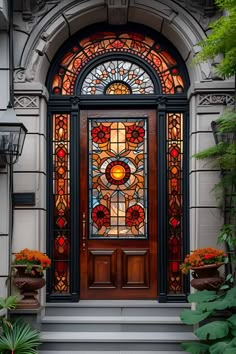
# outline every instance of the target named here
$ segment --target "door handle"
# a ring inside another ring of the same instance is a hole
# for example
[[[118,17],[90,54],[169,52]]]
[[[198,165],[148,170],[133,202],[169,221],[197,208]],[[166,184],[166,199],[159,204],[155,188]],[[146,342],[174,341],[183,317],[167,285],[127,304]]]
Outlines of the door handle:
[[[83,212],[82,221],[82,246],[84,252],[86,249],[86,214],[87,213]]]

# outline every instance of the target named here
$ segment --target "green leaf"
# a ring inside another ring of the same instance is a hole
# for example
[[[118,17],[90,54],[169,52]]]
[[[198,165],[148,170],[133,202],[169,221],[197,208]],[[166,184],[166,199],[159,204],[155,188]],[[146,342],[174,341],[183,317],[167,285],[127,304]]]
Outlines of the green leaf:
[[[188,297],[188,301],[191,302],[195,302],[197,303],[210,301],[215,299],[218,298],[218,294],[217,296],[216,291],[202,290],[204,291],[198,291],[195,293],[189,295]]]
[[[215,345],[210,346],[209,352],[211,353],[209,354],[220,354],[225,353],[226,348],[227,348],[231,347],[230,342],[229,344],[229,340],[228,342],[220,342],[213,344]]]
[[[231,342],[230,341],[231,346],[236,347],[236,337],[234,338],[233,338]]]
[[[182,345],[183,349],[190,353],[195,354],[201,354],[208,353],[208,351],[209,345],[198,342],[190,342],[192,343],[186,342],[188,343],[182,343]]]
[[[220,288],[220,290],[225,290],[230,288],[229,285],[222,285]]]
[[[235,338],[236,336],[236,328],[232,328],[234,329],[231,329],[231,333]],[[235,346],[236,346],[236,345],[235,344]]]
[[[0,309],[14,309],[16,306],[18,298],[17,296],[10,296],[6,298],[4,298],[0,297]]]
[[[224,299],[210,302],[208,303],[202,303],[197,306],[197,309],[200,311],[206,311],[223,310],[232,307],[232,301],[234,301],[233,299],[229,298],[227,300],[226,296]]]
[[[226,320],[229,322],[235,327],[236,327],[236,314],[233,315],[229,318]]]
[[[29,324],[22,321],[18,320],[14,322],[12,327],[4,326],[3,328],[3,332],[0,338],[0,353],[11,353],[14,351],[15,354],[37,354],[38,352],[36,349],[37,346],[41,344],[39,332],[35,330],[32,330]]]
[[[198,338],[202,340],[212,340],[220,338],[223,338],[227,336],[229,332],[229,326],[227,322],[225,321],[214,321],[212,322],[207,324],[201,327],[194,331]]]
[[[212,312],[205,312],[203,313],[199,311],[195,310],[192,310],[187,309],[183,310],[180,316],[182,322],[189,325],[196,324],[202,321],[212,314]]]
[[[230,280],[234,277],[233,276],[232,274],[228,274],[225,280],[226,281],[232,281]]]
[[[228,291],[227,290],[226,296],[227,300],[228,298],[232,299],[236,299],[236,286],[235,286],[232,288]]]
[[[236,352],[236,348],[235,347],[233,348],[227,348],[224,352],[224,354],[235,354]]]

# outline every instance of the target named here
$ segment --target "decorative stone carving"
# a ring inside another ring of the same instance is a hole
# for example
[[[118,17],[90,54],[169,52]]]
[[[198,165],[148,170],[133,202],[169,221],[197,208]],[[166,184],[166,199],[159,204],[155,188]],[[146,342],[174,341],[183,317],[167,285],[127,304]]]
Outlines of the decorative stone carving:
[[[39,97],[37,96],[15,96],[14,101],[14,108],[20,109],[24,109],[39,108]]]
[[[30,64],[27,68],[25,77],[26,81],[28,81],[30,82],[34,80],[37,68],[37,66],[39,62],[41,56],[37,50],[34,50],[30,61]]]
[[[22,9],[23,7],[22,14],[22,18],[25,23],[27,23],[26,28],[26,32],[30,32],[35,25],[43,16],[49,12],[51,8],[52,8],[60,2],[59,0],[22,0]]]
[[[200,106],[219,105],[234,105],[235,99],[233,95],[229,94],[203,94],[199,95],[199,100],[198,105]]]
[[[15,70],[14,73],[14,82],[25,82],[25,70],[23,68],[19,68]]]

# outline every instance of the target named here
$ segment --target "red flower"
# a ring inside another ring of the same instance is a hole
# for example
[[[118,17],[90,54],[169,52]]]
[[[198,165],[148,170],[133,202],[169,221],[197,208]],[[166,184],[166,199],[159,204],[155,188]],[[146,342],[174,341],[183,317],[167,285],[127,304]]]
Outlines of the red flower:
[[[137,204],[130,207],[126,210],[126,225],[129,226],[134,226],[132,225],[138,226],[143,222],[145,218],[145,214],[144,209],[139,205]]]
[[[100,126],[93,128],[91,132],[92,137],[93,141],[94,142],[99,144],[104,143],[109,141],[110,137],[110,127],[107,127],[103,125],[100,125]]]
[[[130,126],[126,126],[126,137],[129,142],[134,143],[139,143],[143,141],[143,137],[145,136],[145,131],[143,127],[138,126],[134,124],[135,125]]]
[[[92,213],[92,219],[97,226],[99,230],[102,226],[106,226],[106,227],[110,225],[110,211],[104,206],[100,204],[93,208]]]
[[[214,254],[208,254],[204,256],[204,259],[209,259],[214,258],[217,256]]]

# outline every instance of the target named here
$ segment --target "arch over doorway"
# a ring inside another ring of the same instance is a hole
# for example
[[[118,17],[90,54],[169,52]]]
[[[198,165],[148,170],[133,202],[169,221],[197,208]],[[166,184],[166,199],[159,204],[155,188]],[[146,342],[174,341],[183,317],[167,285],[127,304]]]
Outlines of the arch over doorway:
[[[187,163],[188,108],[186,95],[189,84],[187,72],[182,59],[173,46],[159,34],[145,27],[138,32],[131,25],[121,29],[115,28],[89,28],[76,34],[59,50],[49,73],[47,86],[50,93],[48,123],[49,149],[49,189],[48,250],[53,260],[53,266],[48,281],[48,300],[64,299],[75,301],[79,298],[157,298],[161,301],[184,298],[188,287],[182,278],[178,267],[188,247],[188,227],[187,208],[188,204]],[[120,137],[116,143],[117,147],[112,149],[111,131]],[[114,91],[114,85],[123,85],[123,91]],[[93,162],[101,159],[101,152],[106,165],[103,172],[103,163]],[[120,214],[119,222],[114,210],[115,205]],[[121,237],[124,227],[129,237]],[[111,199],[111,195],[119,195],[118,200]],[[139,215],[135,221],[132,211]],[[132,137],[133,130],[139,135]],[[132,150],[137,155],[134,161]],[[113,205],[113,210],[109,210],[108,205]],[[116,216],[116,224],[111,225]],[[104,242],[98,244],[98,238]],[[121,132],[116,129],[120,125]]]

